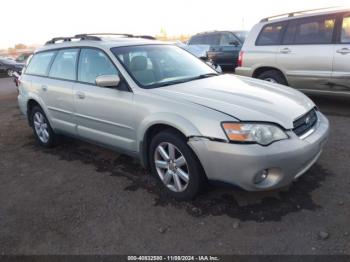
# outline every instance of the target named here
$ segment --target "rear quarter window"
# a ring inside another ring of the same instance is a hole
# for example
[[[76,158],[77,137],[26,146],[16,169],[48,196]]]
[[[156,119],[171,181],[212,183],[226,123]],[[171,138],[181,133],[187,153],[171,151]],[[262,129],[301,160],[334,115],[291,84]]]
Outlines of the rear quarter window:
[[[258,46],[277,45],[281,43],[282,38],[285,27],[285,23],[276,23],[272,24],[269,24],[264,26],[261,31],[257,39],[256,44]]]
[[[30,60],[25,72],[26,74],[30,74],[42,76],[46,76],[47,75],[49,66],[56,52],[52,51],[52,52],[47,51],[49,52],[43,52],[35,54],[33,56]]]

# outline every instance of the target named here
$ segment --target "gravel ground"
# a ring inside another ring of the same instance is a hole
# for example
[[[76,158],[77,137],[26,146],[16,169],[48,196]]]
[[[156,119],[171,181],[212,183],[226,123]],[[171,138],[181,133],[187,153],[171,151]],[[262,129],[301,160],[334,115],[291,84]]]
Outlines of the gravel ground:
[[[17,108],[16,89],[10,79],[0,79],[0,254],[227,254],[350,254],[350,98],[312,97],[331,122],[331,133],[329,141],[321,158],[300,180],[284,190],[262,193],[253,193],[231,188],[210,187],[206,193],[191,202],[176,202],[163,195],[154,179],[131,158],[90,144],[64,138],[58,147],[50,150],[43,149],[36,145],[31,130]]]

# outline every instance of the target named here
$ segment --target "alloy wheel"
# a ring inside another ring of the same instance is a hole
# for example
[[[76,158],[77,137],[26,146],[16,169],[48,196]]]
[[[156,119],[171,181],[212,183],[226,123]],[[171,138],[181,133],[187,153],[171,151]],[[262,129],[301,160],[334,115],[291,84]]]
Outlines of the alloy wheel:
[[[167,188],[174,192],[182,192],[188,187],[190,177],[188,165],[186,160],[184,156],[180,150],[174,145],[168,142],[163,142],[156,147],[154,155],[155,166],[157,171],[157,173],[161,180]]]
[[[42,113],[40,112],[36,112],[34,115],[34,125],[35,131],[40,141],[46,144],[49,140],[50,137],[49,132],[48,125],[46,119]]]

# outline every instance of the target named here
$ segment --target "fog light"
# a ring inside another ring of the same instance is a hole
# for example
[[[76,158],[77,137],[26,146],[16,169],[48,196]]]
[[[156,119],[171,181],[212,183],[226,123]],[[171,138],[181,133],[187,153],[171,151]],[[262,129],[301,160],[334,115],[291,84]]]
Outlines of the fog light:
[[[268,170],[266,169],[259,171],[256,175],[254,179],[254,183],[257,184],[258,184],[264,181],[268,176]]]

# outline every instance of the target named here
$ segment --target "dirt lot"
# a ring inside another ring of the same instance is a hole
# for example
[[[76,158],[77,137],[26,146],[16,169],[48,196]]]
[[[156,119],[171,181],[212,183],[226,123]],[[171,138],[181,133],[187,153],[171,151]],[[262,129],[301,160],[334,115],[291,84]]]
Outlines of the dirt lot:
[[[195,201],[178,203],[164,196],[151,176],[130,158],[96,146],[64,138],[62,144],[52,150],[42,149],[36,145],[31,130],[17,108],[15,87],[9,79],[0,79],[0,254],[211,254],[350,254],[350,99],[340,98],[312,97],[329,119],[332,127],[330,139],[323,154],[317,164],[287,190],[264,193],[249,193],[237,189],[212,187]]]

